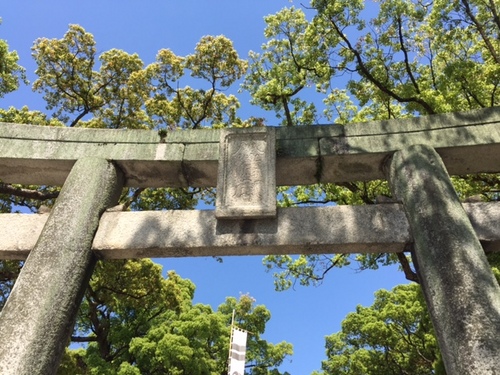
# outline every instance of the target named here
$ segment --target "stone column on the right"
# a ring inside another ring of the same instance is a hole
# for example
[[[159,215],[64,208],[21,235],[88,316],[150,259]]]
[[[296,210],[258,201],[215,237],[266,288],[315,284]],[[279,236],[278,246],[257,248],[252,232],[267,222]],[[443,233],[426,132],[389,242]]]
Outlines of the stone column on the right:
[[[414,145],[397,152],[386,165],[386,172],[393,194],[402,201],[414,240],[414,257],[418,275],[437,336],[447,374],[473,375],[500,375],[500,288],[492,272],[480,243],[461,204],[445,167],[439,155],[433,148],[423,145]]]

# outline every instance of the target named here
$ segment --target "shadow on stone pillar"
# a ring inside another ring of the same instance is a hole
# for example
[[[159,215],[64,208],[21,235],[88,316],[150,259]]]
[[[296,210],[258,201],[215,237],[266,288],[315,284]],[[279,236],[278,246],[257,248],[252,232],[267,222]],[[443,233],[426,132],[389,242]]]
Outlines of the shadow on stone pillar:
[[[499,374],[500,362],[500,288],[492,272],[480,243],[460,202],[441,158],[433,148],[422,145],[415,145],[395,153],[385,167],[392,191],[402,202],[414,240],[414,257],[419,278],[438,339],[447,374],[473,375],[490,375]]]
[[[106,208],[117,203],[123,184],[123,176],[110,161],[97,158],[84,158],[77,161],[69,174],[53,209],[34,248],[31,252],[0,315],[0,375],[44,375],[55,374],[73,328],[79,306],[96,261],[91,249],[94,236],[98,226],[100,217]]]

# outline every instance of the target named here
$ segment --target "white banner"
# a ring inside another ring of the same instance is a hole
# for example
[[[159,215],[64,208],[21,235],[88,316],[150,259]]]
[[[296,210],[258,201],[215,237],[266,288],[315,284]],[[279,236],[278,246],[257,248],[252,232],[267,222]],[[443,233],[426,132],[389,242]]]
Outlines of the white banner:
[[[241,330],[233,326],[231,348],[230,352],[229,375],[244,375],[245,361],[246,345],[247,335],[247,331]]]

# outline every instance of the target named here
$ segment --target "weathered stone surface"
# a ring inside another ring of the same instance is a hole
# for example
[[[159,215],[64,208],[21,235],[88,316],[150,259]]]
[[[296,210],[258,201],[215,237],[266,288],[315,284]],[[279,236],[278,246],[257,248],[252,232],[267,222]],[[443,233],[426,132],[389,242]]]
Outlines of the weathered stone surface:
[[[216,210],[215,215],[220,219],[248,219],[276,217],[276,172],[275,133],[273,128],[253,128],[242,131],[235,131],[231,129],[226,129],[221,133],[219,159]]]
[[[216,186],[216,177],[218,173],[219,155],[219,144],[214,142],[212,143],[186,144],[182,165],[184,177],[187,182],[187,186],[198,186],[209,187]]]
[[[71,128],[63,126],[59,127],[47,126],[25,125],[19,126],[15,124],[0,122],[1,136],[6,138],[32,140],[57,141],[64,141],[76,143],[80,142],[87,143],[109,143],[113,144],[124,143],[159,143],[161,139],[157,132],[142,130],[124,130],[122,129],[111,132],[107,129],[79,128]]]
[[[381,249],[376,243],[383,243],[387,252],[402,248],[401,244],[408,237],[403,212],[392,210],[388,207],[355,207],[340,206],[320,208],[298,208],[280,209],[276,219],[242,220],[217,220],[213,211],[190,211],[105,213],[102,218],[99,231],[96,236],[94,246],[103,258],[142,257],[162,257],[230,255],[284,254],[313,253],[354,252],[361,250],[369,252]],[[385,229],[392,226],[393,232]],[[371,230],[365,231],[368,226]]]
[[[410,119],[368,122],[361,124],[314,126],[276,129],[276,185],[312,184],[318,182],[341,182],[385,178],[381,166],[386,158],[396,151],[413,144],[429,144],[437,150],[451,174],[460,174],[486,172],[499,172],[500,154],[500,107],[475,111],[429,116]],[[219,158],[219,139],[221,130],[199,130],[171,132],[162,140],[155,131],[128,130],[74,129],[0,123],[0,180],[11,183],[59,185],[63,183],[73,164],[79,157],[96,156],[116,161],[126,177],[126,185],[135,187],[184,186],[215,187],[217,183],[217,166]]]
[[[91,246],[101,213],[109,206],[115,204],[121,191],[123,179],[111,162],[96,158],[83,158],[75,164],[64,185],[54,207],[49,215],[36,215],[47,219],[42,232],[34,248],[31,252],[0,315],[0,373],[7,375],[55,374],[62,354],[72,331],[79,305],[95,262],[95,258],[91,250]]]
[[[98,157],[115,160],[123,171],[128,185],[142,187],[180,186],[187,184],[183,178],[182,163],[184,152],[184,145],[180,144],[153,143],[149,142],[141,143],[141,138],[135,142],[119,142],[121,137],[115,142],[108,142],[90,138],[107,133],[97,132],[85,133],[90,139],[80,136],[81,141],[74,141],[72,136],[68,139],[54,140],[9,139],[2,137],[3,130],[14,126],[0,125],[0,179],[5,182],[33,184],[62,185],[76,160],[85,157]],[[31,131],[48,128],[26,125],[18,125]],[[111,138],[113,130],[111,130],[104,139]],[[123,136],[123,132],[117,130],[116,136]],[[79,131],[96,129],[66,129]],[[63,135],[69,134],[65,131]]]
[[[290,186],[301,185],[305,185],[317,182],[321,177],[319,139],[324,136],[324,132],[327,128],[331,131],[334,129],[341,129],[341,126],[333,125],[327,126],[287,127],[278,127],[275,129],[276,133],[276,176],[277,184]]]
[[[103,214],[93,247],[94,251],[99,258],[123,259],[145,257],[248,255],[319,253],[401,252],[413,240],[409,232],[408,223],[400,204],[381,204],[370,206],[342,206],[315,208],[294,208],[278,209],[276,220],[237,220],[233,222],[217,223],[214,211],[125,212],[107,212]],[[0,232],[0,259],[25,259],[34,245],[49,215],[17,214],[0,214],[0,228],[8,229]],[[500,232],[497,227],[500,220],[500,204],[494,203],[463,204],[473,226],[486,251],[500,251]]]
[[[414,239],[415,257],[418,274],[437,335],[447,374],[473,375],[497,375],[500,362],[500,337],[498,330],[500,326],[500,288],[490,268],[472,225],[461,205],[443,163],[435,150],[428,146],[414,145],[395,153],[388,169],[388,174],[393,191],[403,204]]]

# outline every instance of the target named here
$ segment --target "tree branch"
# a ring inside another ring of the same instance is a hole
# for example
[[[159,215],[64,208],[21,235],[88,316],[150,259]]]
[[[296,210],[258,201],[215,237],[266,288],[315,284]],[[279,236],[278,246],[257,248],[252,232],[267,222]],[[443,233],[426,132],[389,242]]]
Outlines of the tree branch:
[[[132,203],[136,202],[136,201],[140,195],[145,189],[146,188],[137,188],[134,192],[123,204],[123,209],[124,211],[128,209],[132,204]]]
[[[396,253],[399,261],[404,272],[406,279],[410,281],[415,281],[413,282],[419,283],[419,281],[418,276],[416,272],[412,270],[408,260],[405,254],[403,253]]]
[[[462,78],[461,87],[464,92],[466,96],[472,98],[475,103],[481,108],[486,108],[486,106],[482,103],[480,99],[473,91],[468,88],[469,87],[469,83],[466,77],[462,75]],[[471,104],[469,99],[468,101],[472,108],[472,102]]]
[[[499,31],[500,33],[500,18],[498,12],[496,8],[495,1],[491,0],[489,0],[489,7],[487,4],[487,6],[490,10],[493,16],[493,20]]]
[[[497,64],[500,64],[500,58],[494,48],[488,36],[488,32],[485,30],[484,25],[480,23],[471,10],[470,5],[468,0],[461,0],[462,3],[465,9],[465,12],[475,26],[486,46],[486,47]]]
[[[293,126],[293,122],[288,104],[288,99],[284,96],[282,96],[282,104],[285,112],[286,118],[287,126]]]
[[[79,114],[70,124],[69,127],[73,127],[77,125],[77,124],[83,117],[89,113],[90,113],[90,110],[86,108],[86,109]]]
[[[420,90],[411,69],[408,54],[408,50],[407,52],[406,47],[404,44],[403,32],[402,31],[403,29],[402,20],[400,16],[399,15],[397,19],[398,27],[398,31],[400,46],[402,51],[404,55],[404,62],[407,73],[417,93],[420,94]]]
[[[379,90],[393,98],[399,102],[404,103],[416,103],[423,107],[427,114],[434,114],[436,113],[432,107],[428,103],[421,99],[417,97],[413,97],[407,98],[402,97],[386,86],[372,75],[372,74],[364,62],[359,51],[354,48],[349,40],[342,32],[332,18],[330,21],[338,36],[346,43],[347,47],[351,53],[353,53],[355,59],[358,67],[359,73],[367,79],[379,89]]]
[[[72,342],[80,343],[91,342],[95,342],[97,341],[97,337],[94,336],[90,337],[72,336],[70,338]]]
[[[24,198],[29,199],[40,200],[44,200],[53,199],[58,198],[59,192],[43,192],[35,190],[22,188],[18,188],[11,185],[10,184],[0,183],[0,194],[6,194]]]

